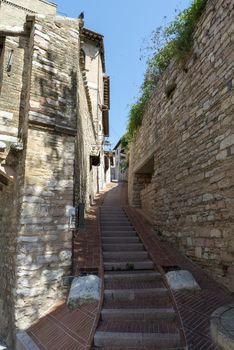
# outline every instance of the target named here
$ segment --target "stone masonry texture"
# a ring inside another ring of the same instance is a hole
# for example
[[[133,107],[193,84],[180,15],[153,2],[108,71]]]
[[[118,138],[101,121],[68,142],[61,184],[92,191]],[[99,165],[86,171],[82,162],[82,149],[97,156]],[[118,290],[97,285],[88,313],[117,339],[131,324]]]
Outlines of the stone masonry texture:
[[[31,14],[38,13],[46,15],[56,15],[56,5],[51,3],[44,0],[32,0],[34,1],[28,0],[0,0],[1,21],[1,25],[5,25],[9,26],[11,25],[15,25],[16,19],[17,16],[17,23],[24,24],[26,15]]]
[[[46,314],[54,305],[64,299],[67,289],[63,284],[63,277],[71,274],[72,262],[72,246],[73,232],[69,227],[70,209],[80,203],[84,203],[87,209],[97,191],[104,186],[104,172],[91,164],[89,159],[94,147],[99,148],[104,159],[102,150],[103,134],[97,134],[98,125],[94,125],[93,116],[90,110],[87,95],[87,88],[83,79],[84,73],[80,64],[80,34],[83,24],[80,20],[55,16],[50,16],[30,14],[25,20],[24,26],[19,27],[24,33],[5,34],[3,48],[0,59],[0,146],[0,278],[2,287],[0,291],[0,334],[13,348],[16,329],[24,330]],[[9,56],[13,53],[13,62],[9,70]],[[0,18],[5,16],[5,12],[0,12]],[[36,6],[41,1],[34,1]],[[90,43],[95,47],[97,42]]]
[[[234,224],[234,124],[233,109],[234,99],[233,88],[234,82],[233,69],[234,13],[232,1],[224,0],[208,1],[205,12],[201,18],[194,36],[194,45],[190,56],[184,64],[172,62],[163,76],[146,108],[142,124],[131,147],[129,178],[129,192],[130,204],[143,209],[153,224],[158,235],[177,245],[181,251],[198,263],[233,292],[234,288],[234,238],[233,234]],[[176,87],[170,98],[166,96],[165,89],[172,84]]]

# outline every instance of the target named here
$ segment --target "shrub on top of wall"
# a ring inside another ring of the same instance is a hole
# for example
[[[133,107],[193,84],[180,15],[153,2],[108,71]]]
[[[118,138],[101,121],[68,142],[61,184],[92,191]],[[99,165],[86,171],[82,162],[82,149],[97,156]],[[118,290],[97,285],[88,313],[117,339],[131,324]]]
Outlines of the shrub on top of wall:
[[[142,86],[141,85],[140,95],[136,103],[132,105],[130,110],[126,134],[124,135],[123,142],[131,142],[136,132],[141,125],[146,105],[150,98],[160,78],[168,66],[171,60],[174,59],[178,62],[185,62],[193,46],[193,35],[199,20],[206,6],[208,0],[193,0],[189,8],[183,11],[165,28],[159,28],[153,32],[152,42],[153,56],[148,59],[147,68]],[[163,47],[161,44],[163,41]]]

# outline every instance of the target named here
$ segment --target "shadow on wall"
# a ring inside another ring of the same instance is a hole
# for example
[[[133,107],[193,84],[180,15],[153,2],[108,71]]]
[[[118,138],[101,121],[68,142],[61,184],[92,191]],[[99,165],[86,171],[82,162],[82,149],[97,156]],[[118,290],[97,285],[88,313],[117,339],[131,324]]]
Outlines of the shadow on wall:
[[[24,197],[21,220],[22,224],[19,248],[17,300],[17,328],[26,328],[48,311],[51,306],[64,297],[65,290],[61,276],[70,274],[72,249],[72,233],[69,229],[69,210],[74,204],[74,160],[75,134],[66,129],[66,125],[71,129],[76,130],[77,101],[77,80],[75,68],[71,70],[66,81],[66,75],[60,84],[52,68],[51,72],[43,72],[44,76],[32,76],[31,79],[35,79],[33,88],[40,93],[40,110],[34,110],[40,118],[29,122],[27,150],[27,162]],[[47,59],[56,62],[57,58],[55,54],[48,52]],[[45,120],[40,117],[45,115],[49,118]],[[52,61],[51,68],[56,67]]]

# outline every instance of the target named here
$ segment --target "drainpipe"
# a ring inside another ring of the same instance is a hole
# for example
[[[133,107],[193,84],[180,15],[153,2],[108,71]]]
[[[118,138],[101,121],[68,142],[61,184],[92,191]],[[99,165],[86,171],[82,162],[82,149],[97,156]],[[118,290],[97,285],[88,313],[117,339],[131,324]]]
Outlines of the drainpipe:
[[[97,116],[97,142],[99,142],[99,86],[100,66],[100,47],[99,49],[98,57],[98,61],[97,78],[97,110],[96,108]],[[100,183],[99,174],[99,165],[97,168],[97,192],[98,194],[100,190],[100,186],[99,181]]]

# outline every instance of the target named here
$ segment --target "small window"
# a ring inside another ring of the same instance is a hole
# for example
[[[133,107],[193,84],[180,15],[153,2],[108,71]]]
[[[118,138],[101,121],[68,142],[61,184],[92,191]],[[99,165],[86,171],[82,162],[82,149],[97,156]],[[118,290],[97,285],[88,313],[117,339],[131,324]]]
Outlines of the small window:
[[[0,57],[2,57],[3,50],[4,48],[5,38],[0,37]]]

